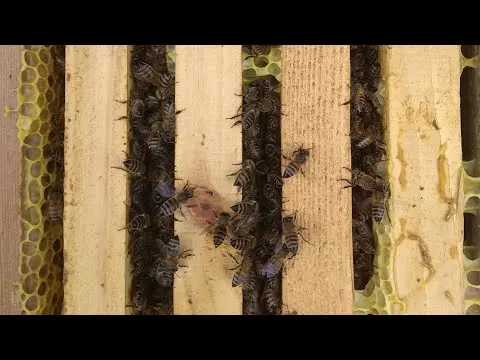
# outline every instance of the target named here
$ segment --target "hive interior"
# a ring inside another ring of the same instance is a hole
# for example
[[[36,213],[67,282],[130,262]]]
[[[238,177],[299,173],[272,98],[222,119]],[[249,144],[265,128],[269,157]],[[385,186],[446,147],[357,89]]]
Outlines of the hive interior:
[[[7,113],[17,114],[17,126],[21,157],[22,180],[21,187],[21,234],[19,267],[20,283],[18,297],[21,302],[22,314],[60,314],[63,304],[62,272],[63,268],[63,221],[54,221],[49,218],[48,211],[47,191],[53,186],[63,187],[63,166],[51,160],[47,154],[53,143],[58,141],[63,144],[63,140],[59,138],[52,121],[52,117],[59,112],[59,107],[64,101],[64,75],[54,64],[55,56],[64,56],[64,46],[26,46],[22,53],[22,62],[21,71],[18,77],[17,100],[17,109],[7,109]]]

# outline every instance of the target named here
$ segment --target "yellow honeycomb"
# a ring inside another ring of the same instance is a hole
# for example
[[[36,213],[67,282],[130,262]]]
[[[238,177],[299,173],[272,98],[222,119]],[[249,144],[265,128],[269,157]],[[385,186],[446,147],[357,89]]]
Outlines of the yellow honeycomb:
[[[242,71],[244,84],[248,84],[257,77],[269,75],[273,75],[279,83],[281,80],[281,51],[279,45],[272,45],[268,55],[261,55],[256,58],[246,58],[252,55],[246,46],[243,46],[242,50],[243,72]],[[275,90],[278,92],[281,90],[277,89]]]
[[[64,91],[55,77],[53,69],[54,46],[29,46],[22,50],[22,65],[17,92],[17,109],[6,110],[7,114],[12,113],[17,116],[17,127],[22,161],[21,214],[22,236],[20,246],[19,270],[21,281],[18,295],[22,305],[22,314],[60,314],[63,301],[62,270],[63,226],[62,222],[52,222],[48,217],[48,205],[45,190],[56,181],[54,169],[44,155],[44,149],[49,146],[52,113],[56,107],[59,97],[59,91]]]

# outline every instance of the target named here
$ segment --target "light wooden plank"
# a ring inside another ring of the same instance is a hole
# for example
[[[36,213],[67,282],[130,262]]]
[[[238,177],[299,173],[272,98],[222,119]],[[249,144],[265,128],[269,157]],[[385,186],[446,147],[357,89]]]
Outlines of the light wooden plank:
[[[21,67],[22,46],[0,46],[0,135],[0,185],[0,307],[0,314],[19,314],[21,309],[21,302],[16,298],[19,281],[18,267],[19,261],[19,248],[21,232],[20,225],[20,213],[21,155],[17,136],[16,119],[10,116],[6,117],[4,109],[6,105],[10,109],[17,108],[15,89],[18,85],[18,78]]]
[[[460,188],[462,157],[460,119],[460,46],[389,46],[383,48],[382,65],[386,81],[385,118],[387,124],[388,168],[391,186],[390,215],[392,223],[391,229],[387,229],[394,248],[394,290],[406,306],[403,310],[408,314],[460,314],[463,310],[462,248],[463,236],[463,194]]]
[[[125,225],[126,218],[127,174],[110,166],[121,166],[125,156],[122,150],[127,151],[127,122],[113,120],[126,114],[126,106],[114,101],[127,99],[127,46],[66,46],[66,107],[64,245],[65,269],[64,273],[65,291],[64,314],[124,314],[126,302],[126,231],[119,232]]]
[[[283,299],[285,312],[297,311],[298,314],[351,314],[353,310],[353,292],[351,214],[351,190],[342,190],[337,179],[345,177],[345,171],[341,167],[350,167],[349,116],[349,107],[339,105],[349,99],[350,70],[349,65],[349,46],[282,46],[282,102],[286,116],[282,116],[282,152],[289,157],[302,143],[307,148],[315,146],[304,169],[305,175],[299,174],[284,181],[283,195],[288,201],[284,206],[289,213],[298,210],[297,219],[298,226],[308,228],[302,233],[312,246],[302,241],[296,258],[286,262],[286,271],[283,275]]]
[[[239,168],[231,164],[242,162],[242,136],[240,127],[231,128],[231,122],[225,119],[235,114],[241,104],[241,98],[233,94],[241,94],[241,46],[213,45],[189,46],[176,47],[176,109],[187,109],[177,116],[177,136],[175,154],[176,177],[213,190],[224,200],[223,206],[226,211],[234,202],[242,200],[233,184],[233,179],[225,177]],[[178,216],[184,222],[175,222],[175,229],[180,238],[182,249],[192,249],[195,256],[187,258],[184,262],[189,268],[180,268],[179,277],[175,277],[174,302],[174,314],[242,314],[242,295],[240,288],[232,288],[231,281],[234,272],[227,270],[235,265],[234,261],[227,255],[227,251],[236,254],[225,245],[215,249],[211,235],[201,233],[208,223],[191,221],[199,218],[195,214],[195,208],[191,208],[193,216],[188,221]],[[183,187],[184,182],[177,182],[177,188]]]

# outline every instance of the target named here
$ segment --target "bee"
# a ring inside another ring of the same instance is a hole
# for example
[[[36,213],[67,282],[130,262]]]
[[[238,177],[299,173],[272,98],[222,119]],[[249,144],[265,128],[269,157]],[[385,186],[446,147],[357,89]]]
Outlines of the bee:
[[[374,254],[375,252],[375,248],[372,242],[373,239],[365,237],[359,237],[358,239],[358,243],[361,250],[367,254]]]
[[[277,189],[281,189],[283,185],[283,182],[282,177],[276,174],[272,171],[269,171],[267,175],[267,180],[269,183],[273,183]]]
[[[251,316],[256,315],[259,313],[258,304],[257,297],[258,299],[258,292],[256,288],[252,289],[254,290],[248,291],[243,291],[243,314],[245,315],[249,315]]]
[[[305,175],[302,168],[306,162],[310,154],[309,150],[313,149],[314,147],[308,149],[304,149],[302,145],[299,149],[293,152],[293,156],[294,156],[293,160],[283,155],[282,155],[285,159],[290,160],[286,167],[282,178],[288,178],[293,176],[300,171]]]
[[[231,238],[249,238],[251,233],[255,231],[257,225],[260,220],[261,216],[258,209],[242,217],[236,217],[232,219],[229,229],[229,234]]]
[[[365,54],[366,52],[365,58],[368,63],[371,64],[376,62],[378,57],[378,51],[377,46],[373,45],[366,47],[366,49]]]
[[[159,83],[159,74],[155,71],[153,67],[147,63],[143,61],[137,62],[132,62],[132,74],[134,78],[141,82],[153,85],[158,87]]]
[[[48,203],[48,211],[49,219],[53,221],[57,221],[63,219],[63,209],[64,205],[63,198],[63,190],[56,188],[49,188],[47,199]]]
[[[374,158],[370,155],[365,155],[362,160],[363,168],[364,169],[366,174],[372,177],[375,177],[377,172],[376,169],[376,163],[377,163]]]
[[[269,158],[274,158],[279,156],[280,154],[280,149],[276,146],[272,144],[267,144],[265,148],[266,156]]]
[[[178,270],[179,265],[178,263],[180,258],[183,258],[194,255],[190,253],[185,255],[182,255],[192,250],[187,250],[182,253],[179,252],[180,246],[180,242],[178,234],[169,240],[165,245],[161,239],[157,239],[156,241],[159,251],[153,266],[150,271],[150,275],[154,278],[161,287],[168,287],[172,286],[174,273]]]
[[[145,144],[141,142],[137,139],[135,139],[132,144],[132,151],[133,157],[134,157],[143,161],[143,160],[145,157],[146,153],[146,149]]]
[[[276,131],[269,129],[268,128],[265,134],[265,139],[267,143],[269,143],[273,144],[277,142],[277,140]]]
[[[386,204],[386,200],[385,196],[381,196],[385,194],[383,193],[375,192],[373,197],[372,212],[372,218],[378,223],[380,223],[383,219],[386,212],[387,214]]]
[[[248,236],[250,237],[245,237],[235,238],[231,239],[230,242],[231,246],[237,250],[243,251],[246,250],[252,249],[254,248],[256,244],[256,240],[254,236]]]
[[[275,277],[267,279],[262,296],[264,302],[266,306],[267,313],[273,315],[278,315],[280,312],[280,308],[281,302],[279,296],[279,287],[280,277],[276,275]]]
[[[362,222],[367,221],[372,215],[372,198],[368,198],[359,203],[354,203],[354,205],[352,208],[352,213],[353,219],[355,219]]]
[[[280,250],[270,257],[267,261],[262,267],[260,272],[262,276],[264,276],[268,279],[273,277],[278,274],[283,265],[283,263],[289,253],[289,252],[285,245],[283,245]]]
[[[269,183],[264,184],[263,193],[264,198],[269,199],[270,199],[276,196],[277,194],[274,185],[273,185]]]
[[[280,235],[280,231],[278,227],[279,226],[274,225],[270,224],[272,225],[266,227],[265,231],[262,237],[262,241],[268,245],[274,245],[279,239]]]
[[[253,183],[255,178],[255,163],[250,159],[248,159],[244,161],[242,165],[242,169],[241,169],[236,172],[232,174],[226,175],[228,176],[232,176],[236,175],[234,186],[238,187],[238,192],[245,185]]]
[[[49,149],[45,149],[45,155],[50,157],[50,159],[59,164],[63,164],[64,158],[64,149],[62,145],[56,145],[58,146],[53,146]]]
[[[269,167],[265,160],[260,160],[256,162],[256,169],[257,173],[262,174],[260,175],[265,175],[269,171]]]
[[[262,150],[261,148],[254,139],[248,139],[246,143],[246,148],[248,153],[252,159],[258,160],[261,158],[262,154]]]
[[[272,114],[268,116],[267,121],[267,129],[270,130],[277,130],[280,125],[280,117],[274,114]]]
[[[115,120],[117,120],[130,119],[131,124],[135,127],[139,126],[141,122],[143,119],[145,111],[145,105],[143,101],[144,100],[132,98],[129,108],[129,116],[123,116]],[[126,103],[123,101],[116,101],[122,103]]]
[[[215,248],[216,248],[221,245],[224,241],[227,235],[227,229],[230,219],[230,214],[226,212],[221,212],[220,214],[213,232],[213,240]]]
[[[365,90],[361,83],[355,83],[354,84],[351,90],[352,94],[352,98],[348,101],[342,104],[342,105],[346,105],[352,103],[353,105],[354,110],[359,113],[364,112],[367,108],[367,95]]]
[[[354,219],[356,218],[352,219],[352,225],[353,227],[359,235],[363,238],[371,238],[372,236],[372,234],[369,227],[365,222]]]
[[[358,186],[368,191],[372,191],[376,190],[377,184],[376,179],[371,176],[370,176],[358,169],[354,169],[352,170],[345,167],[343,167],[352,173],[352,179],[351,181],[346,179],[339,179],[339,181],[343,180],[348,182],[350,184],[344,187],[341,189],[349,187]]]
[[[245,112],[226,119],[230,120],[242,116],[242,120],[239,120],[235,122],[232,126],[232,128],[237,125],[243,123],[244,129],[248,130],[254,126],[258,117],[259,117],[260,111],[255,107],[252,106]]]
[[[248,105],[250,105],[258,101],[259,97],[259,92],[257,87],[251,86],[249,86],[244,89],[244,96],[243,94],[244,100],[247,104]]]
[[[174,197],[175,193],[174,189],[164,182],[158,182],[152,190],[152,200],[154,204],[158,204],[161,203],[164,199],[168,199]]]
[[[141,313],[146,310],[148,298],[150,288],[148,279],[144,278],[138,278],[133,280],[132,299],[132,305],[127,305],[127,307],[132,307],[135,314],[136,313]]]
[[[145,272],[145,270],[148,266],[150,263],[151,258],[150,253],[146,252],[144,252],[135,257],[132,262],[132,268],[131,273],[133,277],[139,276],[140,275]]]
[[[176,195],[171,197],[162,204],[159,209],[159,216],[168,216],[173,214],[178,209],[184,218],[185,216],[181,208],[182,205],[186,204],[187,201],[194,196],[194,192],[195,188],[193,187],[189,187],[187,182],[184,187],[182,191]]]
[[[257,201],[253,200],[248,200],[250,201],[245,201],[239,202],[231,207],[231,208],[236,214],[241,215],[246,215],[250,214],[259,210],[259,205]]]
[[[251,48],[252,55],[246,57],[245,59],[252,58],[252,57],[256,59],[258,56],[263,55],[267,55],[269,54],[271,49],[271,45],[250,45],[250,50]]]
[[[253,290],[255,287],[255,281],[256,283],[254,266],[252,255],[253,254],[247,253],[244,257],[242,262],[239,267],[233,275],[232,280],[232,287],[241,286],[245,290]]]
[[[168,99],[169,97],[173,96],[173,93],[175,89],[174,85],[176,84],[174,75],[168,71],[163,73],[159,76],[159,79],[158,86],[156,90],[156,95],[159,100],[164,101]]]
[[[126,228],[119,229],[119,231],[127,229],[130,233],[131,233],[143,230],[149,228],[151,225],[151,219],[149,214],[145,213],[134,216],[132,219],[128,224]]]
[[[145,180],[142,178],[138,178],[132,183],[131,188],[131,193],[132,203],[138,207],[141,211],[142,212],[146,212],[145,203],[144,204],[146,189],[147,185]]]
[[[298,250],[299,236],[306,241],[301,234],[300,231],[307,229],[305,228],[299,228],[297,229],[295,224],[296,218],[296,211],[294,216],[287,216],[282,219],[282,231],[285,241],[283,246],[291,255],[292,253],[292,258],[297,255]]]
[[[125,171],[134,177],[144,177],[144,176],[146,172],[146,167],[144,163],[140,160],[136,158],[132,157],[128,157],[123,163],[125,167],[125,169],[120,167],[111,167],[113,168],[123,170]]]

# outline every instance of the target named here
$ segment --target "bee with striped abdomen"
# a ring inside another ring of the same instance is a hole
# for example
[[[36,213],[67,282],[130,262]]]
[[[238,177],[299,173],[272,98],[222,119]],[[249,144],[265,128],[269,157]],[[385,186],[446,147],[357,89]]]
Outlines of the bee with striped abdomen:
[[[232,174],[226,176],[236,176],[234,184],[238,189],[238,193],[241,189],[241,188],[248,184],[254,183],[255,177],[255,164],[252,159],[247,159],[242,163],[242,167],[243,168]]]
[[[294,216],[287,216],[282,219],[282,233],[284,237],[284,242],[283,246],[291,255],[292,253],[292,258],[296,256],[298,251],[299,235],[304,241],[308,242],[303,237],[300,232],[301,231],[307,228],[297,228],[295,223],[297,211]]]
[[[125,171],[134,177],[144,177],[144,176],[146,172],[146,167],[144,163],[140,160],[136,158],[132,157],[127,157],[127,158],[123,163],[125,167],[126,168],[116,167],[111,167],[113,168],[123,170]]]
[[[242,237],[232,238],[230,241],[231,246],[237,250],[243,251],[253,249],[256,245],[256,238],[253,236],[249,236],[247,237]]]
[[[49,219],[53,221],[57,221],[63,219],[63,210],[64,206],[63,197],[63,192],[61,188],[55,188],[51,187],[47,193],[48,211]]]
[[[283,245],[280,250],[273,254],[262,267],[261,272],[260,270],[261,275],[267,278],[272,278],[279,273],[283,265],[283,263],[289,253],[288,249]]]
[[[339,181],[346,181],[350,184],[343,187],[344,188],[358,186],[368,191],[374,191],[377,187],[377,183],[375,179],[357,168],[352,170],[348,168],[343,167],[352,173],[352,177],[351,181],[347,179],[339,179]]]
[[[184,218],[185,216],[181,207],[186,204],[188,200],[194,196],[194,192],[195,188],[193,187],[189,187],[187,182],[184,187],[182,191],[174,196],[171,197],[162,204],[159,208],[158,214],[161,216],[169,216],[173,214],[178,209],[181,213]]]
[[[308,149],[304,149],[302,145],[299,149],[293,152],[293,160],[283,155],[282,156],[289,161],[284,171],[283,178],[288,178],[293,176],[300,171],[304,176],[303,167],[307,161],[310,154],[309,150],[313,149],[314,147]]]
[[[150,227],[151,225],[151,221],[150,216],[148,213],[145,213],[134,216],[128,224],[126,228],[119,229],[119,231],[127,229],[130,233],[141,231]]]
[[[232,206],[231,208],[236,214],[244,216],[244,215],[248,215],[259,210],[259,205],[257,201],[255,200],[247,200],[249,201],[245,201],[239,202]]]
[[[221,212],[219,215],[216,225],[213,231],[213,240],[215,248],[216,248],[222,244],[227,236],[227,232],[230,219],[230,214],[226,212]]]
[[[240,286],[245,290],[254,290],[256,281],[255,275],[254,264],[251,252],[247,252],[244,256],[242,262],[237,269],[232,278],[232,287]]]

